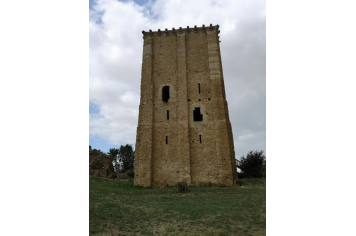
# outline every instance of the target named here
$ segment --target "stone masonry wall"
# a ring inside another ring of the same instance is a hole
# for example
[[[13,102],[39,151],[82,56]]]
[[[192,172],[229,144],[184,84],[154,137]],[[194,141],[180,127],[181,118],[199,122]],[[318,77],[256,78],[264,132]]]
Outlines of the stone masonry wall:
[[[219,43],[219,26],[200,27],[152,32],[143,32],[144,38],[141,86],[141,96],[139,112],[139,120],[137,130],[135,166],[135,186],[156,187],[172,186],[180,182],[185,182],[189,185],[197,186],[213,184],[221,186],[234,186],[237,180],[233,139],[225,93]],[[170,97],[168,102],[162,101],[162,89],[165,85],[170,87]],[[203,117],[203,121],[194,121],[193,112],[198,106]],[[169,111],[169,119],[166,112]]]

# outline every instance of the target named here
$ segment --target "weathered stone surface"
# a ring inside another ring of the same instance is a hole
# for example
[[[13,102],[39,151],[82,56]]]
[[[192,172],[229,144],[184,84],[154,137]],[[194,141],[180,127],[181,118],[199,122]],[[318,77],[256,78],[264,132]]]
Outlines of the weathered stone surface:
[[[135,163],[135,186],[156,187],[173,186],[180,182],[185,182],[189,186],[209,185],[232,186],[236,184],[237,177],[233,139],[225,93],[219,43],[218,26],[202,28],[172,30],[161,32],[143,32],[144,36],[141,88],[141,96],[137,131]],[[169,86],[170,97],[168,102],[162,101],[162,90],[163,86]],[[194,121],[193,112],[199,106],[203,121]]]

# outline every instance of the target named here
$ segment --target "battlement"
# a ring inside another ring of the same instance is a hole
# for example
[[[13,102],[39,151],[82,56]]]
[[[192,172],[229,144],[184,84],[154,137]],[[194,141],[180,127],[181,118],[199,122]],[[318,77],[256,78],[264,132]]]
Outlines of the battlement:
[[[200,31],[216,31],[218,35],[220,33],[219,26],[220,25],[215,25],[214,27],[211,23],[209,26],[205,26],[203,23],[202,27],[197,27],[196,25],[192,28],[191,29],[188,25],[187,28],[185,28],[180,27],[177,29],[173,28],[170,30],[167,29],[167,28],[164,30],[159,29],[156,31],[152,31],[151,29],[147,32],[142,30],[143,38],[150,36],[151,37],[155,35],[161,36],[162,35],[176,34],[187,33],[187,34],[192,33],[197,33]]]

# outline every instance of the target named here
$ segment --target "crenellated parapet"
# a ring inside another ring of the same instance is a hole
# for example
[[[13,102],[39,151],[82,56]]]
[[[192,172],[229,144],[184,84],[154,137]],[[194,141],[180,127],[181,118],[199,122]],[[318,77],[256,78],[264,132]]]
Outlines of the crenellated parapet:
[[[196,25],[192,28],[191,29],[188,25],[186,28],[179,27],[179,29],[171,28],[173,29],[169,30],[167,28],[163,31],[164,30],[159,29],[156,31],[152,31],[151,28],[148,32],[146,31],[142,31],[143,37],[143,38],[157,36],[164,36],[175,35],[184,33],[188,34],[193,33],[203,32],[210,31],[216,31],[218,35],[220,33],[219,26],[220,25],[214,25],[214,27],[211,23],[209,26],[206,27],[203,23],[202,27],[197,27]]]

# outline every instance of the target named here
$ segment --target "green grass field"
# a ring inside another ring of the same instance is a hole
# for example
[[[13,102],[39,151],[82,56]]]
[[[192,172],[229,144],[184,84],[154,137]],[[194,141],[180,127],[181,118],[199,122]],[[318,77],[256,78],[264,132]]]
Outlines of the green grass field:
[[[178,193],[177,188],[165,188],[159,189],[139,188],[133,187],[133,181],[125,181],[111,180],[102,178],[90,177],[90,199],[89,203],[90,211],[90,235],[97,235],[266,235],[266,179],[241,179],[242,187],[190,187],[187,193]]]

